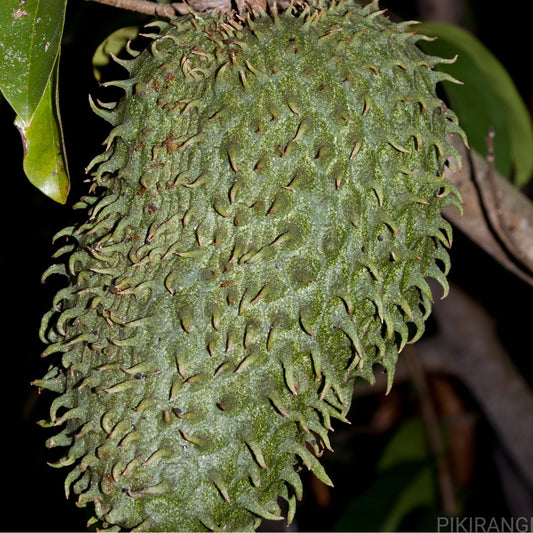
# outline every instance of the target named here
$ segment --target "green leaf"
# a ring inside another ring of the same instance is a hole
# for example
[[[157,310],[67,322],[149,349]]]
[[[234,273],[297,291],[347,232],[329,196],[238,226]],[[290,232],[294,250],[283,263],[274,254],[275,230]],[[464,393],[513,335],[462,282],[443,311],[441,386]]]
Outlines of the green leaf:
[[[437,496],[437,492],[435,486],[434,472],[428,465],[422,468],[403,486],[401,491],[397,494],[397,498],[392,506],[388,509],[381,526],[381,531],[397,531],[400,527],[403,520],[412,512],[417,509],[424,507],[430,507],[436,504]]]
[[[65,18],[66,0],[21,0],[0,2],[0,90],[17,115],[15,123],[21,135],[24,147],[24,170],[30,182],[55,201],[65,204],[69,189],[69,181],[57,97],[57,67],[59,63],[59,52]]]
[[[45,91],[56,62],[63,30],[66,4],[67,0],[41,0],[11,1],[3,0],[0,4],[0,89],[21,120],[28,125]]]
[[[413,512],[422,509],[438,509],[438,494],[435,480],[434,469],[425,461],[405,461],[389,468],[380,473],[376,479],[362,494],[350,501],[334,525],[334,531],[399,531],[406,518]]]
[[[388,442],[378,463],[378,471],[383,471],[405,462],[418,461],[425,461],[432,456],[428,444],[424,425],[421,419],[414,418],[403,423],[397,430]]]
[[[380,473],[373,482],[364,492],[351,500],[335,522],[333,529],[337,531],[379,531],[383,530],[382,526],[387,519],[389,510],[393,509],[400,493],[418,473],[421,467],[420,463],[416,462],[410,463],[405,462]]]
[[[508,178],[513,178],[515,185],[521,186],[528,182],[533,172],[533,125],[527,109],[510,75],[494,55],[472,33],[453,25],[434,22],[428,22],[416,26],[416,32],[438,38],[434,41],[420,41],[418,45],[431,55],[450,58],[458,55],[457,60],[451,64],[438,64],[437,68],[450,74],[465,85],[458,85],[444,82],[443,88],[451,107],[456,113],[473,149],[483,155],[487,154],[486,136],[490,127],[494,127],[495,135],[494,142],[495,166],[500,173]]]
[[[387,444],[377,466],[376,479],[361,495],[351,501],[335,524],[335,530],[370,531],[397,531],[410,513],[421,508],[430,508],[438,506],[438,494],[434,474],[433,459],[427,441],[423,422],[419,419],[413,419],[402,424]]]
[[[70,186],[66,162],[60,118],[56,115],[57,93],[56,76],[52,76],[47,84],[42,98],[29,124],[25,122],[18,116],[15,123],[22,137],[24,148],[24,170],[30,182],[50,198],[62,204],[66,202]]]
[[[111,60],[111,55],[118,55],[123,48],[125,47],[127,42],[136,38],[140,29],[136,26],[129,26],[117,30],[111,34],[99,45],[94,54],[92,60],[94,77],[99,81],[101,80],[101,76],[100,69],[110,64]]]

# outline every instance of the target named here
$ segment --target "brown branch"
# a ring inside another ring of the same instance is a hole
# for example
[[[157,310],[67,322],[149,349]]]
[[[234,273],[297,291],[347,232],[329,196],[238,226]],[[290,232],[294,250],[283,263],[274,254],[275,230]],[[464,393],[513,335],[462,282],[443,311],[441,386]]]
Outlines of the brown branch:
[[[149,0],[91,0],[94,2],[143,14],[151,16],[173,17],[177,15],[183,15],[189,12],[189,9],[186,3],[182,2],[169,4],[161,4],[153,2]]]
[[[448,176],[458,187],[463,196],[464,206],[464,216],[460,218],[456,210],[449,209],[446,213],[451,222],[496,260],[527,283],[533,285],[533,204],[504,178],[495,172],[493,143],[494,131],[492,128],[487,137],[487,161],[473,151],[468,154],[460,138],[455,138],[453,142],[462,154],[463,170],[454,175],[450,172]],[[416,0],[421,20],[433,20],[464,26],[467,7],[465,0]]]
[[[430,447],[436,460],[438,486],[441,498],[442,508],[446,515],[451,516],[458,516],[458,510],[450,467],[446,456],[446,452],[437,415],[432,397],[430,393],[424,369],[414,346],[407,346],[403,356],[410,371],[411,377],[420,397],[420,406]]]
[[[450,141],[459,151],[462,161],[462,169],[456,172],[447,168],[447,177],[459,188],[463,201],[463,213],[461,217],[456,208],[449,208],[444,211],[445,216],[462,232],[503,266],[529,284],[533,286],[533,203],[507,180],[497,173],[488,161],[472,150],[468,151],[459,136],[451,136]]]
[[[463,24],[465,17],[465,6],[463,0],[418,0],[417,4],[420,18],[425,21],[436,21],[459,25]]]
[[[186,2],[175,2],[168,4],[157,3],[150,0],[93,0],[91,1],[118,8],[133,11],[151,16],[155,16],[171,18],[180,15],[185,15],[193,11],[199,12],[204,11],[229,11],[231,8],[231,0],[189,0]]]
[[[513,363],[498,336],[495,323],[481,304],[474,300],[453,283],[447,299],[437,301],[433,308],[433,315],[437,323],[438,333],[418,341],[416,345],[419,360],[426,372],[450,375],[461,381],[479,405],[482,412],[499,438],[504,449],[521,475],[533,487],[533,448],[530,443],[533,432],[533,391]],[[375,386],[356,387],[356,394],[383,393],[387,386],[387,376],[377,373]],[[412,379],[404,357],[400,356],[395,375],[395,383]]]
[[[491,127],[486,138],[487,144],[487,157],[486,159],[488,167],[487,173],[488,187],[481,183],[480,189],[483,193],[482,198],[485,208],[488,212],[490,220],[496,233],[509,253],[523,266],[530,271],[533,271],[533,262],[530,261],[520,241],[514,239],[522,237],[515,232],[512,224],[513,220],[506,214],[504,207],[505,199],[502,198],[502,187],[500,187],[496,176],[494,148],[494,141],[495,133],[494,128]],[[479,183],[478,176],[474,176]]]
[[[533,433],[533,392],[508,355],[497,334],[496,325],[483,306],[465,293],[458,286],[453,286],[448,297],[434,305],[433,315],[437,321],[439,332],[436,336],[421,340],[417,345],[420,358],[425,361],[426,370],[437,364],[441,371],[445,368],[463,382],[482,407],[485,415],[509,454],[524,476],[533,484],[533,448],[530,443]]]
[[[175,2],[167,4],[162,4],[149,0],[91,0],[91,1],[152,16],[171,18],[181,15],[186,15],[192,12],[214,12],[229,13],[234,9],[238,14],[242,16],[249,13],[265,11],[276,3],[276,9],[281,10],[287,9],[293,0],[232,0],[199,0],[188,0],[180,2]],[[302,0],[303,3],[308,0]]]

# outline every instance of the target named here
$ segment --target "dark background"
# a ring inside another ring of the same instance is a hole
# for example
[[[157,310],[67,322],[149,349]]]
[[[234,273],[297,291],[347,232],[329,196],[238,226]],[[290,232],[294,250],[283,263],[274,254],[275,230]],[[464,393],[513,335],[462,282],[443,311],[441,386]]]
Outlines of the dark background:
[[[121,27],[142,22],[145,18],[93,3],[71,0],[68,10],[62,51],[60,85],[61,109],[73,190],[66,206],[61,206],[46,198],[29,183],[22,172],[22,149],[18,133],[12,124],[14,117],[5,101],[0,102],[0,133],[3,168],[3,189],[0,213],[2,231],[0,261],[3,311],[1,325],[2,342],[1,409],[2,508],[1,529],[15,531],[83,531],[90,513],[65,500],[62,484],[67,470],[54,470],[46,464],[57,457],[43,446],[51,433],[35,423],[45,417],[52,393],[39,396],[29,382],[44,375],[48,363],[40,358],[43,347],[38,338],[40,318],[49,308],[56,289],[53,279],[42,286],[40,276],[52,261],[52,236],[79,216],[70,208],[84,191],[85,166],[100,150],[108,128],[105,122],[91,113],[87,94],[107,99],[111,91],[103,92],[92,75],[91,57],[98,44],[111,32]],[[494,318],[513,358],[529,381],[532,374],[530,330],[533,289],[513,277],[457,232],[452,253],[452,279],[485,305]],[[376,433],[365,430],[381,399],[371,395],[360,400],[352,411],[350,433],[343,434],[344,428],[336,426],[338,459],[328,458],[331,464],[327,468],[336,485],[332,502],[326,507],[317,506],[316,493],[310,486],[296,518],[300,530],[329,530],[351,499],[361,493],[373,480],[375,463],[392,431]],[[507,67],[530,110],[533,102],[533,87],[530,80],[531,16],[523,7],[508,9],[491,7],[483,0],[464,0],[468,8],[465,23]],[[459,390],[468,406],[480,416],[477,464],[471,488],[470,508],[479,514],[505,514],[506,510],[489,451],[495,436],[467,392]],[[418,4],[410,0],[392,0],[379,2],[403,19],[419,18]],[[413,408],[408,387],[403,385],[398,389],[406,417]],[[417,527],[415,521],[404,525]]]

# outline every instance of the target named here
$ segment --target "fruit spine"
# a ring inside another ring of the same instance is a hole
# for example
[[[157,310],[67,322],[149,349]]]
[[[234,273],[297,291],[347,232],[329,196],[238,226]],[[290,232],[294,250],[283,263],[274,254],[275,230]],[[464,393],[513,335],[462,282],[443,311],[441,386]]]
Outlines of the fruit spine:
[[[141,54],[129,48],[131,59],[116,59],[129,71],[129,79],[112,82],[127,93],[118,104],[93,105],[96,112],[114,125],[102,154],[95,159],[92,193],[81,201],[90,211],[87,221],[57,234],[69,242],[55,255],[67,257],[44,274],[62,273],[69,279],[43,320],[42,337],[49,345],[43,355],[63,354],[36,385],[60,393],[52,403],[48,425],[64,429],[46,445],[70,447],[56,465],[70,467],[64,489],[77,495],[79,505],[94,504],[96,521],[122,528],[145,530],[240,530],[256,528],[261,519],[282,519],[278,498],[288,501],[290,522],[303,490],[297,470],[305,466],[326,483],[331,483],[317,457],[330,445],[331,418],[345,420],[356,376],[373,381],[372,365],[384,365],[391,383],[398,351],[421,336],[433,299],[425,277],[437,278],[446,293],[451,229],[440,213],[445,206],[461,206],[458,193],[443,175],[447,159],[458,154],[444,141],[447,134],[461,131],[454,116],[435,95],[435,84],[447,76],[431,68],[441,60],[424,55],[414,44],[421,37],[386,19],[375,3],[363,8],[349,0],[336,4],[319,2],[244,18],[193,13],[176,21],[151,23],[150,44]]]

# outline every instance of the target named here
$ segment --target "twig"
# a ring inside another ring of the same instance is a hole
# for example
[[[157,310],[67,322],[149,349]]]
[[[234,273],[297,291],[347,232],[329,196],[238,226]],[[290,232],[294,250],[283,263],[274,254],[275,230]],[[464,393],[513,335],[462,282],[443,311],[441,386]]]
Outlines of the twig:
[[[420,397],[420,405],[422,414],[430,447],[436,459],[438,483],[444,513],[449,516],[458,516],[458,510],[451,473],[445,451],[445,448],[433,400],[430,393],[424,370],[417,354],[415,346],[408,346],[404,352],[404,357],[410,372],[411,377]]]
[[[533,433],[533,391],[516,367],[498,337],[494,321],[480,303],[474,300],[457,286],[451,283],[448,297],[435,303],[432,316],[436,319],[438,334],[421,339],[416,345],[420,361],[426,372],[436,372],[452,375],[463,383],[478,403],[509,456],[530,485],[533,486],[533,448],[530,443]]]
[[[265,11],[274,4],[281,10],[285,9],[291,4],[292,0],[189,0],[167,4],[163,4],[157,3],[151,0],[90,0],[95,2],[152,16],[172,18],[179,15],[186,15],[192,12],[230,12],[234,9],[240,15],[247,13]]]
[[[459,229],[503,266],[527,283],[533,286],[533,203],[506,179],[501,176],[491,167],[490,163],[473,150],[468,151],[459,136],[451,136],[449,140],[457,148],[462,160],[462,167],[460,171],[446,170],[447,177],[458,187],[463,200],[463,216],[454,208],[444,210],[445,216]],[[498,192],[495,199],[493,188]]]
[[[497,201],[498,197],[494,174],[495,172],[495,160],[494,143],[495,131],[493,126],[490,126],[486,138],[487,152],[487,156],[486,158],[488,166],[487,174],[494,197]],[[496,211],[499,217],[501,217],[502,211],[500,202],[496,201]]]
[[[418,0],[417,3],[420,18],[425,21],[432,20],[459,25],[463,24],[465,16],[465,6],[463,0]]]
[[[184,15],[188,14],[192,11],[200,12],[205,11],[218,11],[222,12],[231,11],[231,0],[191,0],[166,4],[157,3],[150,0],[91,0],[95,2],[152,16],[172,18],[178,15]],[[253,7],[255,4],[260,3],[255,0],[248,3]]]
[[[433,308],[433,316],[436,320],[438,333],[421,339],[416,344],[418,359],[426,373],[437,373],[453,376],[463,384],[476,401],[520,475],[533,487],[533,448],[530,441],[533,434],[533,391],[514,364],[498,337],[494,321],[480,303],[473,299],[454,284],[450,283],[450,293],[446,299],[437,301]],[[387,389],[387,378],[386,374],[376,373],[376,385],[356,387],[355,395],[381,394]],[[412,378],[402,353],[395,372],[395,384]]]
[[[173,17],[177,15],[184,15],[190,12],[188,5],[184,2],[179,2],[168,4],[162,4],[153,2],[149,0],[91,0],[94,2],[140,13],[152,16]]]
[[[432,338],[420,341],[417,345],[420,355],[426,362],[426,369],[440,358],[440,367],[447,365],[449,371],[459,378],[482,407],[485,415],[521,474],[533,485],[533,448],[530,443],[533,433],[533,393],[526,381],[514,365],[498,337],[495,324],[481,304],[474,300],[456,286],[452,286],[448,298],[435,305],[433,315],[437,321],[439,334]]]
[[[489,186],[482,189],[483,194],[481,198],[484,203],[490,219],[498,236],[509,255],[530,272],[533,268],[528,262],[527,254],[525,254],[521,243],[516,241],[516,237],[513,226],[509,226],[503,206],[502,193],[496,177],[495,163],[494,144],[495,131],[491,126],[486,137],[487,151],[487,156],[486,160],[488,165],[487,178]],[[478,177],[474,175],[478,182]]]
[[[172,18],[179,15],[188,15],[191,11],[198,12],[230,12],[233,8],[232,0],[190,0],[165,4],[156,3],[150,0],[91,0],[95,2],[152,16]],[[267,0],[234,0],[235,8],[237,12],[241,15],[247,12],[258,12],[262,10],[266,10],[268,4]],[[278,8],[286,8],[289,2],[285,0],[278,0]]]

